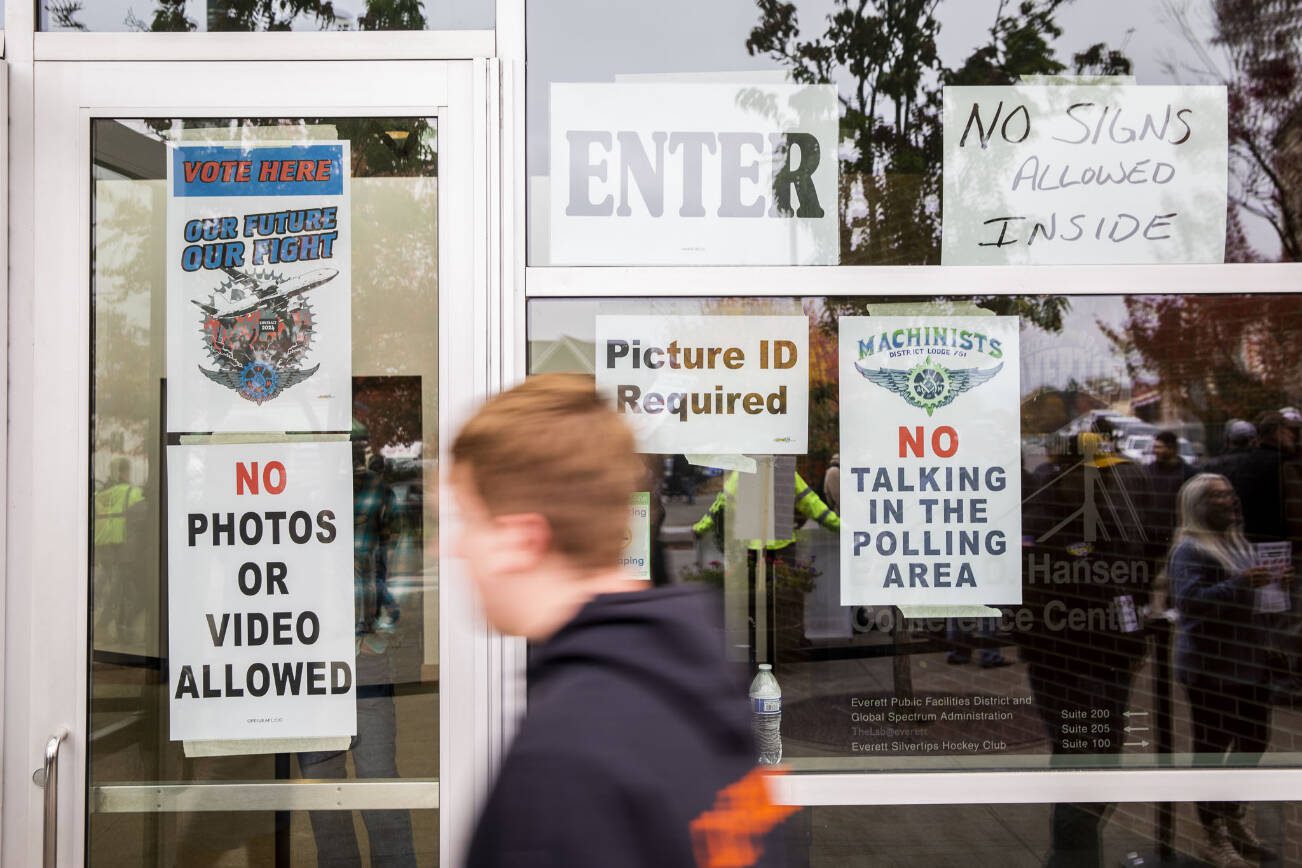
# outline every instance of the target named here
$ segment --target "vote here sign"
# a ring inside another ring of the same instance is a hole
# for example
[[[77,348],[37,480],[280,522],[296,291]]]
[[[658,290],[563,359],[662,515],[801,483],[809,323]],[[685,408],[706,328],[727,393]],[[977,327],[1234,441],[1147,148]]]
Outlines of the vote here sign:
[[[1018,317],[956,317],[919,315],[895,317],[842,317],[839,322],[842,605],[959,605],[1016,604],[1021,602],[1021,529]]]
[[[264,445],[169,446],[168,451],[168,572],[170,733],[173,740],[226,740],[344,736],[356,733],[352,473],[349,442]]]
[[[351,266],[350,149],[347,140],[298,144],[191,143],[168,145],[166,310],[167,320],[168,431],[178,432],[346,431],[351,426]]]
[[[1217,262],[1224,261],[1228,149],[1225,87],[1138,86],[1117,84],[1065,84],[1048,86],[952,87],[943,88],[943,263],[956,265]]]

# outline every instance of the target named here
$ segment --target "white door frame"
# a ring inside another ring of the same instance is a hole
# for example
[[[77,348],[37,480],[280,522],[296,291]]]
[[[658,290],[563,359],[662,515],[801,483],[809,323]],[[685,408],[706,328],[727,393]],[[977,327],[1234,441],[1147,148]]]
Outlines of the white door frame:
[[[440,447],[444,451],[467,408],[488,391],[496,364],[490,360],[490,230],[498,226],[497,206],[490,196],[488,142],[497,136],[497,111],[489,111],[497,65],[484,61],[179,62],[42,62],[35,67],[34,192],[31,246],[17,243],[11,251],[16,273],[33,275],[11,307],[10,459],[6,685],[4,752],[3,866],[40,865],[43,792],[30,781],[50,735],[64,727],[72,733],[62,750],[58,837],[60,864],[83,863],[86,815],[87,640],[90,418],[91,120],[98,117],[345,116],[438,116]],[[499,752],[492,740],[501,738],[488,662],[499,651],[473,610],[458,563],[440,556],[440,858],[447,865],[457,860],[488,779],[487,758]]]

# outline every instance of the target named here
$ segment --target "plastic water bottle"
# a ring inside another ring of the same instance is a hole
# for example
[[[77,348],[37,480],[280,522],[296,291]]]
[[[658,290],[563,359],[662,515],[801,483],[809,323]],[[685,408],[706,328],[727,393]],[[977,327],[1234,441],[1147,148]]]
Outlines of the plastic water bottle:
[[[762,765],[774,765],[780,763],[782,758],[781,722],[782,700],[781,690],[770,664],[760,664],[749,689],[752,712],[752,728],[759,751],[758,763]]]

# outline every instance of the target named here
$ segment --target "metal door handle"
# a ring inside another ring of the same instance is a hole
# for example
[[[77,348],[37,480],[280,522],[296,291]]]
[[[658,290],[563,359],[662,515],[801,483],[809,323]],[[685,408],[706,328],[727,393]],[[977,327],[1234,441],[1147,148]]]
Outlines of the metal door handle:
[[[57,868],[58,820],[58,762],[61,745],[70,733],[66,728],[60,728],[47,742],[43,766],[33,777],[35,783],[44,788],[43,849],[42,868]]]

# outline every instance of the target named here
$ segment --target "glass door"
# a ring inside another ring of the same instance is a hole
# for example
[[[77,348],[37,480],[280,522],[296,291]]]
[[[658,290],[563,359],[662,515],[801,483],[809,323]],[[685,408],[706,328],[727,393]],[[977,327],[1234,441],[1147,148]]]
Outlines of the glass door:
[[[456,411],[482,389],[487,347],[450,323],[469,320],[487,290],[473,227],[484,227],[484,161],[472,157],[488,115],[474,82],[489,70],[470,62],[55,64],[38,69],[37,169],[36,288],[17,368],[31,373],[14,395],[31,461],[19,473],[32,496],[15,555],[43,577],[10,599],[25,650],[9,660],[10,678],[29,679],[29,708],[8,710],[34,746],[66,730],[52,791],[33,788],[19,805],[32,865],[57,844],[59,864],[239,866],[434,866],[455,853],[457,821],[445,808],[482,773],[472,762],[445,769],[441,756],[484,756],[482,728],[457,723],[478,716],[471,679],[487,643],[439,557],[439,456]]]

